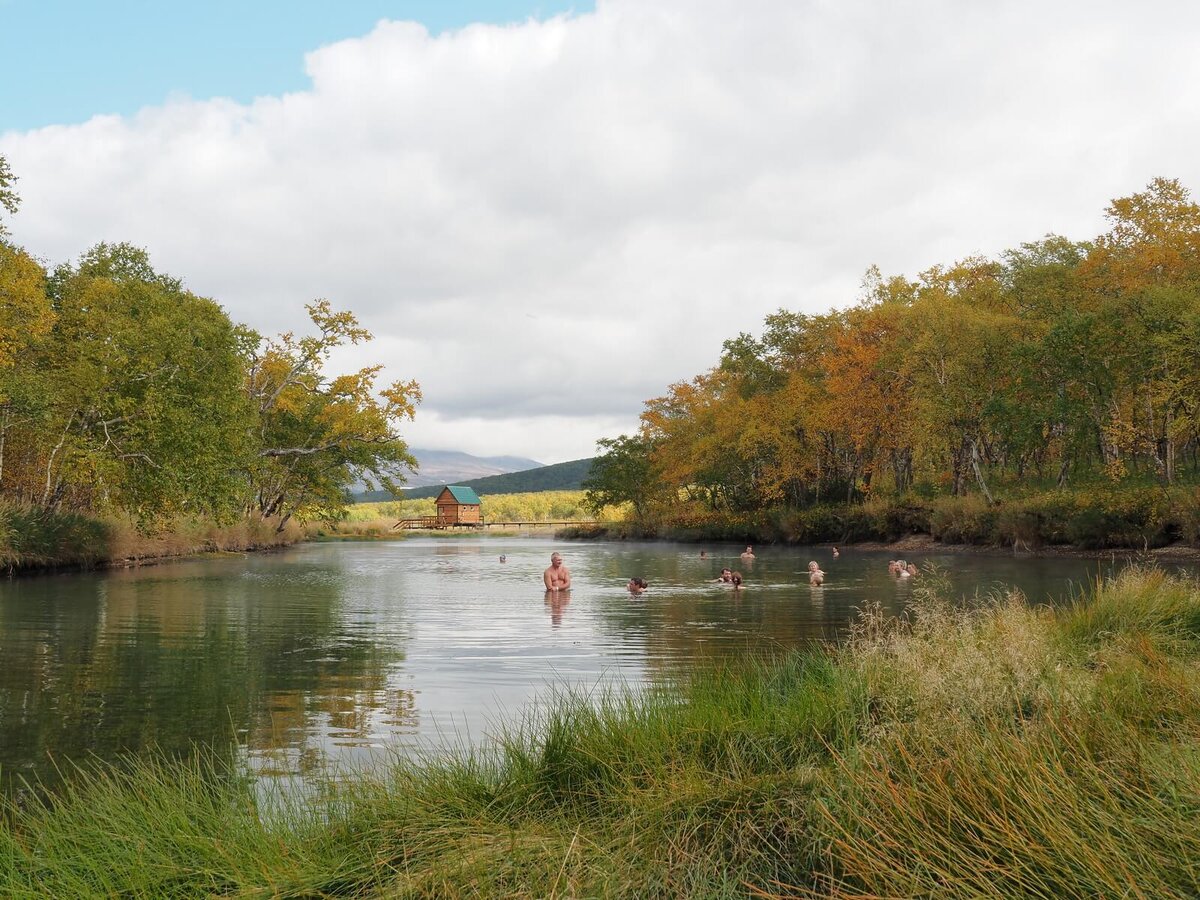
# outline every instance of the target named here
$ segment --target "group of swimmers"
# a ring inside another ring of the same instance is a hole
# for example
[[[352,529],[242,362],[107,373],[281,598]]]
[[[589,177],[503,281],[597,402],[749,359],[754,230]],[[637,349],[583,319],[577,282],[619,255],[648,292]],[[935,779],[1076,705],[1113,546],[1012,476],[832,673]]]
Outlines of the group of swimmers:
[[[915,565],[904,560],[891,560],[889,564],[889,574],[901,578],[909,578],[917,575],[918,571]],[[826,576],[819,563],[814,560],[808,563],[809,583],[813,586],[822,586]],[[732,571],[728,568],[723,568],[720,576],[713,582],[732,583],[735,590],[741,589],[742,581],[741,573]],[[747,547],[742,555],[742,559],[754,559],[752,547]],[[835,560],[841,556],[839,550],[835,545],[832,549],[832,555]],[[707,558],[706,551],[701,551],[701,558]]]
[[[547,592],[558,593],[569,591],[571,587],[571,573],[564,564],[560,553],[554,552],[551,557],[551,565],[544,571],[543,580]],[[908,578],[918,575],[916,565],[902,559],[888,561],[889,574],[899,578]],[[735,592],[743,589],[744,575],[725,566],[718,577],[710,582],[730,585]],[[813,586],[823,586],[825,574],[816,560],[808,563],[809,583]],[[627,584],[628,591],[635,596],[643,593],[648,587],[647,581],[640,577],[633,577]],[[739,556],[748,563],[756,558],[750,545]],[[832,547],[832,556],[836,559],[841,556],[837,547]],[[699,558],[708,559],[707,552],[701,549]],[[506,557],[501,555],[500,562],[506,562]]]

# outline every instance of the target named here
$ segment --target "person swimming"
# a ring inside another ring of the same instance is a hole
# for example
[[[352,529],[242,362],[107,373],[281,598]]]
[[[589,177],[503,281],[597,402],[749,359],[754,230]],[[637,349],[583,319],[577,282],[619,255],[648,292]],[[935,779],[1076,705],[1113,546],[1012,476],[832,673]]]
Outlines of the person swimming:
[[[820,568],[816,561],[810,561],[808,568],[811,585],[822,585],[824,580],[825,574]]]
[[[544,584],[547,591],[568,591],[571,587],[571,576],[569,570],[564,564],[560,553],[554,552],[551,557],[551,565],[544,571]]]
[[[722,569],[719,577],[711,580],[711,583],[730,583],[733,572],[727,567]]]
[[[499,557],[499,562],[502,563],[506,563],[506,555],[502,553]]]
[[[627,588],[630,593],[634,595],[639,595],[645,591],[648,587],[648,583],[645,579],[638,577],[630,579],[627,585]]]
[[[743,575],[739,572],[733,572],[729,582],[735,592],[743,590]]]
[[[742,559],[747,561],[756,559],[752,546],[747,546],[740,556]]]
[[[839,550],[836,546],[832,548],[832,555],[834,559],[839,558],[840,554]]]

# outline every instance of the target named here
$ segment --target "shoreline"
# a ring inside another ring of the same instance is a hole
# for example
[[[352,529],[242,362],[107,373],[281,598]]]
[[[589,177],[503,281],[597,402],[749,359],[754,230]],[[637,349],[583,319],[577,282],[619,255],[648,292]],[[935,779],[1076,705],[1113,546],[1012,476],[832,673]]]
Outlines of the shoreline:
[[[19,578],[138,568],[188,560],[255,553],[276,552],[313,539],[312,533],[302,526],[290,524],[280,533],[273,522],[243,521],[225,527],[205,522],[181,522],[169,530],[153,535],[142,535],[125,523],[97,519],[89,521],[97,535],[84,553],[73,552],[78,546],[69,540],[59,546],[44,547],[28,562],[10,558],[4,567],[9,578]]]
[[[394,534],[346,533],[315,531],[292,532],[278,539],[221,540],[209,538],[177,550],[164,548],[164,552],[143,552],[133,552],[88,562],[52,562],[10,567],[7,575],[11,578],[139,568],[220,556],[278,552],[302,543],[387,542],[417,537],[456,540],[475,538],[549,537],[565,541],[595,541],[703,544],[737,546],[742,541],[697,539],[691,536],[625,536],[614,534],[607,528],[588,534],[572,534],[569,527],[556,529],[516,529],[512,531],[466,530],[451,533],[435,530],[417,530]],[[893,541],[813,542],[754,541],[761,547],[839,547],[849,551],[884,552],[1025,558],[1074,558],[1078,559],[1139,558],[1154,562],[1200,563],[1200,548],[1179,542],[1156,548],[1121,547],[1098,549],[1059,544],[1019,549],[998,545],[943,543],[927,534],[912,534]],[[165,543],[183,539],[183,531],[147,540]]]
[[[1024,558],[1064,558],[1101,559],[1115,556],[1173,562],[1200,562],[1200,547],[1179,541],[1157,547],[1137,547],[1133,546],[1092,548],[1071,544],[1044,544],[1018,548],[1005,544],[978,544],[958,542],[942,542],[927,533],[915,533],[889,541],[873,540],[851,541],[807,541],[746,537],[735,539],[723,537],[699,537],[689,534],[672,534],[662,535],[640,534],[633,536],[616,533],[607,528],[594,529],[585,533],[573,532],[569,528],[555,534],[560,539],[570,541],[594,541],[676,543],[695,545],[736,545],[751,544],[762,547],[799,547],[856,549],[871,552],[896,552]]]
[[[979,545],[960,543],[941,543],[929,535],[913,535],[890,542],[868,541],[835,545],[869,551],[902,551],[912,553],[936,553],[1021,558],[1063,558],[1102,559],[1114,556],[1146,558],[1152,560],[1200,562],[1200,549],[1180,542],[1156,548],[1108,548],[1100,549],[1084,548],[1073,545],[1048,545],[1018,550],[1000,545]],[[819,544],[814,546],[835,546],[832,544]]]

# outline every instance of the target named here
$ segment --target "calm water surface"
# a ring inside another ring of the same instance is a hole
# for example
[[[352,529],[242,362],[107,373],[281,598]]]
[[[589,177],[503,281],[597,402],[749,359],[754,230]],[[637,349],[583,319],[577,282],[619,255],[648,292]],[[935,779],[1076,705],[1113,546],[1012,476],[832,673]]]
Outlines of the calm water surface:
[[[902,611],[912,587],[886,574],[887,554],[847,550],[835,561],[827,548],[761,548],[757,562],[742,564],[734,547],[708,547],[710,559],[700,559],[697,545],[617,543],[556,544],[541,538],[468,538],[304,545],[283,553],[184,562],[137,570],[0,581],[0,781],[35,775],[52,780],[55,762],[159,749],[178,754],[204,743],[238,754],[263,774],[292,776],[321,764],[356,765],[378,758],[380,750],[483,740],[550,685],[643,684],[717,659],[770,648],[793,647],[837,634],[865,602],[878,601],[890,612]],[[1037,602],[1062,596],[1112,567],[1096,561],[922,555],[912,561],[942,565],[962,593],[1014,584]],[[542,591],[541,574],[554,547],[561,549],[575,578],[570,597],[551,600]],[[724,564],[746,572],[747,588],[740,596],[710,582]],[[824,588],[810,588],[804,569],[815,558],[828,574]],[[652,589],[634,600],[624,586],[633,574],[647,578]]]

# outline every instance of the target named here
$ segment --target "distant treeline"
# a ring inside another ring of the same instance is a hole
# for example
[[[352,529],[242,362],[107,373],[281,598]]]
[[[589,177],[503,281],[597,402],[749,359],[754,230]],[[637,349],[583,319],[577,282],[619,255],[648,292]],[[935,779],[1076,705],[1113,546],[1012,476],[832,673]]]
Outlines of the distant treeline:
[[[1200,210],[1177,180],[1155,179],[1144,192],[1113,201],[1107,210],[1110,229],[1090,242],[1051,235],[992,258],[972,258],[923,272],[914,280],[869,269],[858,303],[820,316],[782,310],[767,317],[762,335],[740,334],[727,342],[715,368],[647,402],[638,434],[604,442],[589,482],[591,504],[630,501],[644,522],[688,521],[711,513],[734,514],[861,502],[871,498],[979,495],[988,505],[1031,491],[1082,485],[1178,485],[1195,481],[1200,463]]]
[[[233,321],[218,303],[185,290],[180,280],[156,271],[144,251],[126,244],[98,244],[77,262],[48,269],[0,229],[0,504],[55,513],[119,513],[148,526],[179,515],[229,521],[248,514],[284,525],[290,517],[335,518],[341,513],[348,485],[362,479],[387,484],[412,462],[396,427],[412,415],[421,395],[415,381],[378,386],[379,366],[333,377],[325,369],[333,349],[371,338],[353,316],[320,299],[307,306],[312,332],[266,338]],[[12,214],[18,205],[12,172],[0,157],[0,207]]]
[[[497,495],[551,491],[564,491],[579,490],[591,471],[593,458],[586,458],[510,473],[454,482],[454,484],[473,488],[480,495]],[[419,499],[435,497],[442,491],[445,485],[408,489],[402,491],[402,499]],[[392,495],[385,490],[356,494],[356,502],[378,502],[392,500]]]

